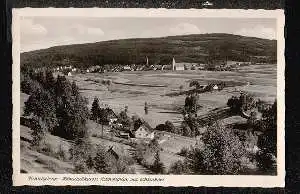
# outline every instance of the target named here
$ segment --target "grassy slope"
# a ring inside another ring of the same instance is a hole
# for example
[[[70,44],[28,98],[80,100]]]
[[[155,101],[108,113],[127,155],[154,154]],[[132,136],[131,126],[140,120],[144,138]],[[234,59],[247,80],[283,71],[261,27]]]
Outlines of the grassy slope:
[[[270,57],[276,59],[276,41],[228,34],[199,34],[195,35],[174,36],[158,38],[127,39],[106,41],[102,42],[83,44],[72,45],[52,47],[52,48],[22,53],[21,58],[22,64],[31,64],[36,66],[45,64],[50,66],[57,64],[63,64],[63,59],[70,58],[70,63],[78,67],[87,67],[93,65],[109,64],[144,63],[147,55],[151,64],[160,63],[170,63],[172,58],[175,57],[177,62],[205,62],[207,54],[224,56],[225,51],[229,60],[235,60],[248,61],[250,56],[254,56],[261,55]]]
[[[72,173],[73,168],[72,164],[62,161],[56,158],[36,151],[31,148],[30,143],[32,138],[31,133],[32,132],[30,128],[21,125],[20,130],[20,135],[21,139],[20,142],[21,150],[20,155],[21,165],[21,171],[31,173]],[[66,151],[70,146],[68,142],[61,138],[47,134],[46,142],[45,143],[50,145],[53,153],[57,152],[60,145]],[[20,96],[21,104],[20,102],[21,113],[23,113],[24,102],[26,101],[29,96],[23,93],[22,92]]]

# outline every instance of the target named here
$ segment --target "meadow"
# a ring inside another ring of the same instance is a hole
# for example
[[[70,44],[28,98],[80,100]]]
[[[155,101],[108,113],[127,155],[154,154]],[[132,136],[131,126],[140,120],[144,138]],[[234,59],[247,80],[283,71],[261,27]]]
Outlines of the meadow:
[[[119,112],[128,106],[129,114],[134,115],[136,114],[143,118],[153,127],[168,120],[174,123],[174,125],[179,125],[182,120],[182,115],[177,111],[184,105],[185,95],[171,96],[166,95],[172,92],[178,92],[181,90],[190,90],[189,82],[194,79],[199,81],[204,84],[214,81],[236,82],[238,86],[228,87],[220,91],[207,92],[200,94],[199,102],[202,107],[199,111],[198,115],[204,115],[211,110],[220,107],[226,106],[227,100],[233,95],[239,94],[240,91],[245,91],[260,99],[272,103],[276,97],[276,74],[276,65],[271,64],[267,65],[256,65],[241,67],[238,72],[234,72],[222,71],[218,72],[214,71],[194,71],[190,70],[184,71],[150,71],[118,72],[79,74],[68,77],[72,80],[74,80],[79,87],[82,94],[89,99],[89,107],[94,97],[98,97],[102,105],[107,105],[112,108],[115,112]],[[101,85],[101,80],[109,80],[113,81],[110,86]],[[150,109],[147,115],[145,114],[144,107],[146,101]]]

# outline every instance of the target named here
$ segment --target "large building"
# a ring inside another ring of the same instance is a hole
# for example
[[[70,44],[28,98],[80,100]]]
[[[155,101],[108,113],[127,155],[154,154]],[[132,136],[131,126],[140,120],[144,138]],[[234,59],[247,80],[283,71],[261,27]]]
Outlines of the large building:
[[[176,62],[174,58],[173,57],[172,64],[172,68],[173,72],[175,70],[184,70],[184,65],[182,63],[176,64]]]

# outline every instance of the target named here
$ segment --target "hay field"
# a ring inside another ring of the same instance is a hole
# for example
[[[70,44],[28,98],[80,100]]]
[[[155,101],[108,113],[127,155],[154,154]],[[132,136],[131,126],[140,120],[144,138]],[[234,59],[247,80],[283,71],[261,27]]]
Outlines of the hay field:
[[[75,80],[79,87],[83,95],[89,99],[89,105],[90,107],[94,97],[98,97],[102,104],[110,106],[114,111],[119,112],[126,106],[128,106],[130,115],[137,114],[145,119],[153,127],[168,120],[172,121],[176,125],[180,124],[183,116],[176,111],[184,105],[185,96],[183,95],[170,97],[165,94],[181,91],[179,88],[182,84],[184,90],[190,90],[189,83],[192,79],[197,79],[203,84],[217,80],[243,83],[242,86],[228,87],[221,91],[217,91],[200,94],[200,104],[204,107],[199,110],[199,114],[206,114],[209,110],[226,105],[227,99],[233,95],[238,94],[240,90],[248,92],[261,99],[269,102],[273,102],[276,96],[276,65],[272,64],[268,65],[255,65],[243,67],[237,72],[189,71],[149,71],[127,72],[113,72],[101,74],[97,73],[83,74],[79,74],[69,77],[71,80]],[[109,87],[101,84],[102,79],[110,79],[112,83]],[[144,106],[146,101],[149,106],[149,112],[145,115]]]

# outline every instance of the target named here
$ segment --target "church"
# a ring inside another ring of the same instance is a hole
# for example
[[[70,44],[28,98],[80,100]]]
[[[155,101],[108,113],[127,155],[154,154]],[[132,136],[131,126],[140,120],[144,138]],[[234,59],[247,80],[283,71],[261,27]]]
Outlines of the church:
[[[173,72],[175,70],[185,70],[184,67],[184,65],[182,63],[178,64],[176,64],[176,62],[173,56],[172,64],[172,68]]]

